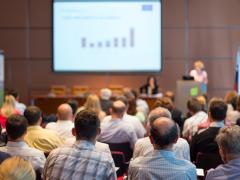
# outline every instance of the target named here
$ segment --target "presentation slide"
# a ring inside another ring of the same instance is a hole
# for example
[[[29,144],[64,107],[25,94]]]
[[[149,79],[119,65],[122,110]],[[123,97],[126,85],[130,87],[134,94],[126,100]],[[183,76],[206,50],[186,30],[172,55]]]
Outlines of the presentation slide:
[[[53,0],[53,70],[56,72],[152,72],[161,70],[161,0],[115,0],[94,0]]]

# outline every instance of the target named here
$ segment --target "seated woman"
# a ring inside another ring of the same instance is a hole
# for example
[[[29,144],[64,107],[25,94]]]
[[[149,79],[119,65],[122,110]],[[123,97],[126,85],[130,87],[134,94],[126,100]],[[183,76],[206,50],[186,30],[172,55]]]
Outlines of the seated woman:
[[[156,76],[149,76],[147,79],[147,83],[140,87],[140,93],[143,94],[151,95],[158,94],[158,86],[157,81],[155,77]]]
[[[90,94],[87,98],[86,102],[85,102],[84,106],[80,107],[77,111],[77,113],[81,111],[81,110],[88,109],[95,111],[98,115],[99,119],[102,120],[106,115],[106,114],[103,110],[102,112],[100,101],[97,95],[93,94]]]
[[[5,129],[6,121],[6,120],[10,115],[15,114],[20,114],[20,112],[19,111],[15,109],[15,98],[11,95],[6,95],[4,99],[4,102],[0,110],[0,123],[3,129]]]

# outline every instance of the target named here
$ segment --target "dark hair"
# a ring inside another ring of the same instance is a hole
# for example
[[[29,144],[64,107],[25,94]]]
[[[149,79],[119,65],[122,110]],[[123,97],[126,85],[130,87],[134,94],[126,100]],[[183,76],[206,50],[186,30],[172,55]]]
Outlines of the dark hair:
[[[118,96],[115,101],[119,101],[118,100],[123,102],[125,105],[126,106],[130,105],[128,104],[128,100],[126,96]]]
[[[67,103],[71,106],[73,115],[75,114],[78,108],[79,103],[78,102],[77,100],[71,99],[73,100],[69,100]]]
[[[12,115],[8,117],[6,123],[6,129],[7,135],[11,140],[15,140],[23,135],[27,130],[27,121],[25,117],[21,115]]]
[[[202,110],[202,106],[200,102],[195,98],[190,99],[192,100],[188,100],[187,104],[187,108],[194,113],[196,113]]]
[[[220,121],[224,120],[226,117],[227,108],[227,104],[222,100],[218,99],[214,100],[213,99],[210,103],[209,107],[209,111],[213,120]]]
[[[78,113],[77,114],[75,118],[74,125],[75,125],[76,135],[77,139],[85,139],[89,140],[96,137],[97,133],[97,130],[100,126],[100,121],[98,117],[97,113],[91,110],[83,110]]]
[[[29,106],[24,112],[24,116],[25,116],[28,122],[28,125],[35,125],[39,122],[38,121],[42,114],[40,109],[38,107],[34,106]]]
[[[175,142],[175,141],[178,136],[178,128],[175,122],[174,122],[173,126],[167,130],[166,130],[163,132],[159,131],[159,130],[156,126],[155,128],[154,122],[152,125],[150,131],[151,136],[154,142],[154,144],[158,145],[161,148],[163,148]]]
[[[157,87],[158,87],[156,77],[154,76],[148,76],[147,81],[148,86],[149,85],[150,79],[153,78],[154,82],[154,86]]]
[[[7,94],[10,95],[11,95],[16,99],[19,95],[17,91],[12,89],[13,90],[9,90]]]

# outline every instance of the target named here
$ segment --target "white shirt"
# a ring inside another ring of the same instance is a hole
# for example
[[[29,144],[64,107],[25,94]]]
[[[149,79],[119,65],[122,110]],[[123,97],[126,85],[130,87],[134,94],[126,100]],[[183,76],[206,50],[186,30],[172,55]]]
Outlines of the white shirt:
[[[146,133],[146,131],[141,122],[137,117],[130,115],[129,115],[125,113],[122,119],[122,120],[128,124],[127,126],[131,126],[134,130],[137,136],[137,138],[143,138]],[[106,116],[103,120],[102,123],[103,121],[103,123],[111,120],[111,114],[110,116]]]
[[[108,144],[104,143],[103,143],[96,141],[95,145],[96,149],[102,152],[106,153],[111,156],[111,152]],[[74,137],[72,138],[70,138],[66,140],[64,146],[71,146],[76,142],[76,138]]]
[[[191,70],[190,72],[190,76],[194,77],[194,79],[197,83],[198,82],[202,83],[207,84],[208,80],[207,76],[207,72],[204,70],[198,72],[198,71],[194,69],[195,70]]]
[[[151,154],[154,150],[152,143],[150,141],[149,137],[147,137],[137,140],[136,144],[135,145],[133,155],[133,159],[134,159],[140,156],[147,156]],[[173,151],[176,157],[180,159],[190,160],[190,150],[188,142],[184,139],[182,138],[178,138],[177,142],[173,145]]]
[[[63,138],[66,139],[74,137],[72,134],[72,128],[74,128],[74,123],[70,120],[59,120],[56,122],[51,122],[47,124],[46,129],[49,129],[54,131],[57,132],[58,135]]]
[[[46,159],[43,152],[34,148],[29,147],[26,143],[22,141],[23,142],[18,142],[8,141],[6,146],[2,147],[0,147],[0,151],[2,151],[8,153],[12,156],[19,156],[29,161],[31,161],[30,162],[34,168],[36,170],[40,169],[41,170],[43,169]]]
[[[26,105],[22,103],[20,103],[16,101],[15,104],[15,109],[19,111],[22,116],[26,108]]]
[[[182,131],[183,137],[184,137],[190,140],[191,140],[192,136],[198,131],[198,126],[200,123],[208,118],[207,114],[203,111],[200,111],[198,112],[189,118],[185,120],[183,128],[183,133]]]
[[[97,139],[101,142],[115,143],[119,143],[128,142],[130,143],[132,148],[133,148],[135,143],[137,140],[137,136],[132,126],[128,123],[122,119],[110,119],[112,120],[102,122],[101,125],[101,132]]]

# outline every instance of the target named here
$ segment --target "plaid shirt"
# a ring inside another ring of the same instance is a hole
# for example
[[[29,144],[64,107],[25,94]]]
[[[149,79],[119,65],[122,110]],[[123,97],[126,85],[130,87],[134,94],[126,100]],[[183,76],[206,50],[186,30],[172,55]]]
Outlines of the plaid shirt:
[[[56,149],[51,152],[47,159],[43,172],[42,176],[44,180],[74,180],[78,179],[85,180],[91,180],[95,179],[102,180],[115,180],[116,176],[114,162],[110,156],[102,152],[98,151],[95,147],[93,143],[87,141],[81,140],[82,141],[77,141],[70,147],[65,147]]]

